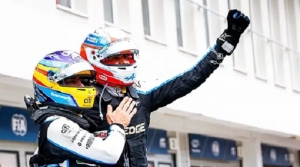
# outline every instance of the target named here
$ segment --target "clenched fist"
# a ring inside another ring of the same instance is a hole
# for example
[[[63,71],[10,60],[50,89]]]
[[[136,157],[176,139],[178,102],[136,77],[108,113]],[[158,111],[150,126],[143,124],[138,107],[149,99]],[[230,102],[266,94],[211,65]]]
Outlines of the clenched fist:
[[[227,18],[227,22],[228,28],[227,27],[228,33],[232,33],[232,35],[236,35],[240,36],[245,30],[249,25],[250,23],[250,19],[240,11],[236,9],[233,9],[228,12]]]
[[[217,40],[217,44],[225,51],[226,55],[231,55],[235,49],[238,43],[241,36],[250,23],[250,19],[240,11],[235,9],[228,11],[227,20],[227,22],[228,26],[220,36]]]

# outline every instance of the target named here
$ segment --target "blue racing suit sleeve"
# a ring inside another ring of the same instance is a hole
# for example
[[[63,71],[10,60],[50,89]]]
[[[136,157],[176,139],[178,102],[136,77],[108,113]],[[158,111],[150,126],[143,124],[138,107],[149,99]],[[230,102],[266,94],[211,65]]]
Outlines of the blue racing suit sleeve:
[[[174,77],[166,81],[157,87],[154,88],[149,91],[145,92],[138,91],[138,93],[145,95],[147,100],[148,106],[151,112],[156,110],[161,107],[163,107],[171,103],[177,99],[182,97],[186,95],[198,87],[205,82],[208,77],[219,67],[219,65],[223,60],[225,56],[231,54],[226,52],[220,44],[216,44],[212,47],[211,47],[207,53],[190,69],[185,72]]]

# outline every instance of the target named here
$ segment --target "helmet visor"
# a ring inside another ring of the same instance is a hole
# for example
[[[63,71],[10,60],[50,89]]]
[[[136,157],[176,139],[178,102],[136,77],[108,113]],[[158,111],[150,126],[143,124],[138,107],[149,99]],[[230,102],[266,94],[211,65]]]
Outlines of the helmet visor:
[[[54,82],[58,82],[63,80],[67,78],[71,78],[76,76],[80,76],[93,77],[95,73],[95,72],[94,68],[87,62],[85,61],[81,61],[74,63],[70,63],[63,67],[59,70],[54,73],[54,75],[50,76],[50,80],[53,80]]]

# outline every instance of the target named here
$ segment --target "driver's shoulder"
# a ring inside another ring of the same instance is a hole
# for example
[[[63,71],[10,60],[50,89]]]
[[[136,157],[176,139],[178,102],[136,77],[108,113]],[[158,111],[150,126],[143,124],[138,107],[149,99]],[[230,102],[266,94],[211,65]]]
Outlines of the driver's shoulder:
[[[147,95],[151,93],[152,91],[158,87],[159,87],[159,85],[157,81],[158,80],[153,80],[149,81],[151,80],[147,81],[139,80],[137,82],[136,80],[133,86],[138,94],[141,95]]]

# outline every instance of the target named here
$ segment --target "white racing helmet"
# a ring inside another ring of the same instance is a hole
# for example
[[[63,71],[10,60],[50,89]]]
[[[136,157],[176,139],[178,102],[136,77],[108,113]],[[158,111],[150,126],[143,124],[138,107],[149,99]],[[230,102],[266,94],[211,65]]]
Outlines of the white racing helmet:
[[[109,86],[128,86],[133,85],[136,77],[137,65],[136,61],[138,56],[139,51],[133,41],[129,38],[125,32],[118,28],[112,27],[106,27],[97,29],[92,33],[88,34],[81,46],[80,56],[90,62],[96,71],[96,82],[103,85],[107,84]],[[108,64],[103,61],[110,57],[123,55],[127,58],[128,57],[129,64]]]

